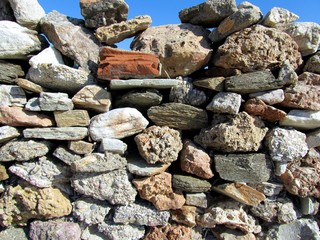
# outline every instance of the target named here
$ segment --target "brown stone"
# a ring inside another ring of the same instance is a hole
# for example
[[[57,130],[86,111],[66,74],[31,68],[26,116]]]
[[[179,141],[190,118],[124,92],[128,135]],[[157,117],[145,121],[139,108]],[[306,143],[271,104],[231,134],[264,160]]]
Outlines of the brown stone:
[[[158,227],[152,227],[149,233],[148,232],[144,238],[144,240],[189,240],[191,239],[191,231],[192,229],[183,225],[175,225],[167,224],[166,226]]]
[[[183,194],[173,192],[172,185],[172,174],[165,172],[150,177],[139,179],[135,179],[132,181],[134,185],[137,189],[141,198],[149,201],[153,203],[155,207],[159,210],[163,210],[178,209],[184,205],[185,201]]]
[[[196,226],[196,212],[197,208],[193,206],[188,206],[184,205],[179,209],[175,210],[171,210],[171,219],[177,222],[178,223],[184,224],[190,227],[192,227]]]
[[[6,125],[17,127],[49,127],[54,125],[54,121],[49,116],[30,111],[28,111],[18,107],[7,107],[3,106],[1,107],[0,108],[0,123]]]
[[[219,91],[223,91],[224,89],[224,84],[225,78],[223,77],[213,77],[211,78],[207,78],[194,81],[193,84],[196,86],[209,89],[212,90]]]
[[[93,150],[94,144],[92,143],[87,142],[79,140],[80,141],[69,141],[68,146],[69,149],[77,154],[88,154],[92,152]]]
[[[159,59],[156,55],[152,54],[132,51],[121,50],[105,47],[100,50],[99,58],[100,56],[100,64],[98,70],[98,78],[106,80],[116,79],[141,78],[153,78],[159,76]]]
[[[313,73],[305,72],[300,75],[296,84],[292,86],[285,89],[285,98],[281,105],[286,107],[304,109],[309,110],[320,111],[320,75]]]
[[[287,113],[283,111],[269,105],[265,104],[262,100],[256,99],[250,99],[245,103],[244,107],[244,111],[245,111],[251,115],[255,116],[259,116],[264,120],[271,122],[277,122],[282,120],[286,117]]]
[[[19,78],[16,80],[16,84],[25,90],[33,93],[38,93],[45,92],[45,91],[41,86],[30,81],[26,79]]]
[[[208,154],[201,148],[197,146],[189,140],[185,140],[183,148],[181,154],[180,163],[181,169],[186,172],[193,174],[201,178],[208,179],[212,178],[214,175],[211,169],[212,160]]]
[[[3,165],[0,165],[0,181],[3,181],[8,179],[9,177],[9,176],[6,169]]]
[[[71,110],[67,111],[56,111],[54,112],[54,116],[56,123],[58,127],[75,127],[88,126],[90,123],[90,118],[88,112],[85,110]]]

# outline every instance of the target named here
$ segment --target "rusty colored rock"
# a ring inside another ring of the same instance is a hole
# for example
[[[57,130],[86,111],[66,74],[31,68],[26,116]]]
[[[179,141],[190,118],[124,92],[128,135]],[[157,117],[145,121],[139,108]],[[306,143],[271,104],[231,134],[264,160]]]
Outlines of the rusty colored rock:
[[[155,227],[151,228],[150,232],[144,237],[144,240],[154,240],[158,239],[165,240],[190,240],[191,238],[191,231],[192,229],[183,225],[166,224],[168,225],[160,227]]]
[[[122,50],[105,47],[100,50],[99,58],[100,56],[100,64],[98,70],[98,78],[106,80],[116,79],[141,78],[154,78],[159,76],[159,57],[153,54],[131,51]]]
[[[190,227],[192,227],[196,226],[196,212],[197,208],[194,206],[187,206],[185,205],[180,208],[182,209],[172,210],[171,211],[171,216],[172,220],[176,221],[177,223],[181,223],[186,225]]]

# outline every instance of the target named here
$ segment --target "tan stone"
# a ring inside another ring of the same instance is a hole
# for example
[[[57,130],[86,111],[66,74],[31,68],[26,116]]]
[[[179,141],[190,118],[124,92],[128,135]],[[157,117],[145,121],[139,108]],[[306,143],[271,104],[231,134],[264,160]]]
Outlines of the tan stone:
[[[88,154],[92,152],[93,150],[94,144],[92,143],[87,142],[79,140],[80,141],[69,141],[68,146],[68,148],[77,154]]]
[[[277,122],[282,120],[286,117],[287,113],[283,111],[269,105],[265,104],[262,100],[254,99],[249,99],[244,105],[244,111],[245,111],[251,115],[255,116],[259,116],[264,120],[271,122]]]
[[[193,206],[188,206],[184,205],[179,209],[175,210],[171,210],[171,219],[177,222],[178,223],[184,224],[190,227],[192,227],[196,226],[196,212],[197,208]]]
[[[143,240],[190,240],[191,238],[191,231],[192,229],[183,225],[175,225],[167,224],[166,226],[158,227],[152,227],[150,231],[146,235]]]
[[[16,84],[25,90],[33,93],[38,93],[45,92],[45,89],[44,89],[39,85],[32,82],[26,79],[19,78],[15,81],[16,83]]]
[[[173,192],[172,187],[172,174],[165,172],[150,177],[139,179],[135,179],[132,181],[134,185],[137,189],[141,198],[149,201],[153,203],[155,207],[159,210],[163,210],[178,209],[184,205],[185,201],[183,194]]]
[[[141,78],[154,78],[159,76],[159,57],[153,54],[115,49],[106,47],[100,49],[100,55],[99,53],[100,60],[100,64],[98,70],[98,78],[106,80],[116,79]]]
[[[90,123],[90,118],[88,112],[85,110],[70,110],[66,111],[56,111],[54,112],[54,116],[56,123],[58,127],[75,127],[88,126]]]
[[[224,85],[225,77],[213,77],[211,78],[207,78],[194,81],[193,82],[194,85],[199,87],[206,88],[212,90],[219,91],[223,91],[224,89]]]
[[[0,108],[0,123],[6,125],[17,127],[49,127],[54,125],[54,121],[49,116],[42,114],[41,114],[34,112],[28,111],[18,107],[7,107],[3,106],[1,107]]]
[[[0,165],[0,181],[3,181],[8,179],[9,177],[9,176],[6,169],[3,165]]]

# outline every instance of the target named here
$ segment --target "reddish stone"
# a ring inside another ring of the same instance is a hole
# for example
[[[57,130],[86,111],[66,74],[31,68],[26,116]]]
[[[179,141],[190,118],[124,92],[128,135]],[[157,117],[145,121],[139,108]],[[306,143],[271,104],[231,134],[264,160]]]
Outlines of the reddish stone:
[[[98,78],[106,80],[117,79],[140,78],[153,78],[159,76],[159,65],[160,61],[158,56],[152,54],[133,51],[120,50],[107,47],[105,47],[100,50],[100,64],[98,70]]]

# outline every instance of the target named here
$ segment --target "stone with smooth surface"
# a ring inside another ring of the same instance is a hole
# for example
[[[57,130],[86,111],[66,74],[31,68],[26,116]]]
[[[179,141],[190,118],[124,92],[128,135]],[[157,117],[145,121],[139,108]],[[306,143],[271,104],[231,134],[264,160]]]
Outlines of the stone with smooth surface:
[[[284,93],[283,89],[276,89],[278,90],[274,90],[259,92],[249,94],[250,99],[251,98],[255,98],[259,100],[261,100],[265,103],[269,105],[272,105],[280,103],[284,100]]]
[[[25,74],[21,66],[17,64],[12,63],[2,60],[0,60],[0,81],[1,83],[10,84],[14,83],[18,77],[23,77]],[[1,13],[1,9],[0,11]]]
[[[128,171],[133,174],[139,176],[151,176],[159,174],[166,171],[167,169],[171,164],[169,163],[166,164],[162,163],[150,164],[148,163],[143,159],[139,156],[129,156],[128,158],[128,162],[127,167]]]
[[[84,138],[88,135],[88,129],[84,127],[66,127],[56,128],[52,127],[54,128],[28,128],[23,131],[23,134],[25,138],[36,138],[52,140],[80,140]]]
[[[26,95],[23,89],[18,86],[10,85],[0,85],[0,106],[17,107],[23,107],[26,103],[27,102]]]
[[[229,92],[218,92],[213,98],[211,102],[207,105],[206,109],[215,113],[235,114],[239,114],[238,113],[240,109],[242,98],[240,94]]]
[[[2,144],[11,140],[15,138],[20,136],[20,133],[18,129],[14,127],[8,126],[1,126],[0,129],[0,144]]]
[[[142,88],[166,89],[169,89],[179,84],[179,80],[175,79],[130,79],[128,80],[111,80],[110,83],[110,89],[112,90],[116,90]]]
[[[270,27],[276,27],[274,28],[280,27],[295,21],[300,18],[299,17],[299,16],[290,11],[286,9],[277,7],[273,7],[266,15],[263,20],[262,24],[265,26]]]
[[[126,152],[128,146],[127,145],[127,144],[122,141],[118,139],[107,138],[103,138],[101,142],[98,150],[103,153],[107,151],[110,152],[122,155]]]
[[[29,59],[29,63],[32,67],[36,68],[38,64],[44,63],[51,64],[64,64],[63,57],[61,53],[56,49],[52,46],[49,47],[43,50],[38,54]]]
[[[66,111],[54,111],[54,117],[58,128],[59,127],[81,127],[88,126],[90,123],[90,117],[87,111],[85,110],[68,110]],[[59,106],[61,106],[60,103]]]
[[[306,63],[303,70],[306,72],[310,72],[320,74],[320,53],[318,50],[318,52],[309,58]]]
[[[172,182],[173,188],[176,189],[180,190],[184,192],[194,193],[205,192],[211,190],[211,185],[208,181],[190,176],[182,175],[175,174],[174,176],[173,174]]]
[[[315,129],[320,127],[320,111],[300,110],[290,110],[288,114],[284,120],[280,121],[280,126],[286,126],[304,130],[310,130]]]

